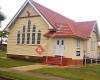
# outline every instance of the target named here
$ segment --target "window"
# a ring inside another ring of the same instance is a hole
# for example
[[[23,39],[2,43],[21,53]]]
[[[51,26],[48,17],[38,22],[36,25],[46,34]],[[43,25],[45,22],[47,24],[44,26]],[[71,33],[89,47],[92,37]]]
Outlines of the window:
[[[27,32],[30,32],[31,22],[29,19],[28,23],[28,27]]]
[[[57,40],[57,45],[64,45],[64,40]]]
[[[59,40],[57,40],[57,45],[59,45]]]
[[[80,39],[78,39],[80,38],[76,39],[76,44],[77,48],[80,48]]]
[[[32,44],[35,44],[35,33],[32,33]]]
[[[64,45],[64,40],[62,40],[61,45]]]
[[[26,43],[25,42],[25,33],[22,33],[22,44]]]
[[[24,44],[40,44],[41,42],[41,31],[39,30],[37,30],[36,25],[31,26],[31,21],[29,19],[26,27],[26,25],[22,26],[22,30],[18,31],[17,36],[17,44],[21,44],[19,43]]]
[[[17,36],[17,44],[20,44],[20,31],[18,31]]]
[[[37,34],[37,44],[40,44],[41,36],[41,31],[39,30]]]
[[[80,56],[80,51],[76,51],[76,56]]]
[[[27,33],[27,44],[31,43],[30,42],[30,33]]]
[[[36,26],[34,24],[33,27],[32,32],[36,32]]]
[[[25,32],[25,26],[23,26],[23,32]]]

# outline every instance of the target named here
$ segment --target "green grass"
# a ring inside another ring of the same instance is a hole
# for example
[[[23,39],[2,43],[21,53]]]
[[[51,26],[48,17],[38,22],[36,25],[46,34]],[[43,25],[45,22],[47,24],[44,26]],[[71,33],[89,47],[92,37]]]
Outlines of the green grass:
[[[6,51],[1,51],[0,49],[0,57],[6,57]]]
[[[1,51],[0,52],[0,67],[8,67],[6,68],[10,67],[14,67],[21,66],[30,65],[34,63],[32,62],[22,60],[18,60],[7,58],[5,53],[7,52]]]
[[[21,74],[17,73],[4,71],[0,71],[0,77],[4,77],[9,79],[18,80],[47,80],[47,79],[35,77],[23,74],[19,73]]]
[[[41,73],[48,74],[61,77],[72,80],[100,80],[100,65],[92,65],[94,66],[90,66],[81,68],[43,68],[41,69],[33,70],[33,72],[37,72]]]

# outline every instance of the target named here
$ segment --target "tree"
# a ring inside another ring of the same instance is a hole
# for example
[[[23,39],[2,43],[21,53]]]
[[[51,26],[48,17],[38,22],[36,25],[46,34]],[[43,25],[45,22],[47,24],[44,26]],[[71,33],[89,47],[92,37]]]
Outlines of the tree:
[[[8,35],[7,31],[0,31],[0,46],[2,44],[3,38],[7,38],[7,33]]]
[[[4,14],[0,11],[0,22],[4,20],[5,18]],[[0,9],[1,9],[1,8],[0,7]]]
[[[4,14],[0,11],[0,28],[1,26],[1,21],[5,20],[5,18]]]
[[[4,14],[0,12],[0,22],[4,20],[5,18]]]

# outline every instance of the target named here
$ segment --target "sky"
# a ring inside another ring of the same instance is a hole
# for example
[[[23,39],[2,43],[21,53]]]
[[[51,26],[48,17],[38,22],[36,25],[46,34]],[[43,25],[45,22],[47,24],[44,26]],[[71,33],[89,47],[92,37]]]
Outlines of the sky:
[[[43,5],[48,8],[49,8],[65,16],[66,16],[66,17],[79,22],[82,21],[87,21],[96,20],[98,24],[99,30],[100,32],[100,0],[34,0],[34,1],[39,3]],[[1,30],[5,28],[6,26],[16,13],[25,1],[26,0],[0,0],[0,7],[1,7],[0,11],[1,11],[5,14],[6,18],[2,23],[2,28],[0,28]]]

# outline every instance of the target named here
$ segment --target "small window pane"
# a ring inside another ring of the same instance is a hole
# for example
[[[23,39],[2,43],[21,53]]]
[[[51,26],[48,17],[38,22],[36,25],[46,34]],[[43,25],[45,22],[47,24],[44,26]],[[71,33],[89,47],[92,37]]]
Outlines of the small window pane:
[[[18,31],[17,36],[17,44],[20,44],[20,31]]]
[[[22,36],[22,44],[26,43],[25,42],[25,33],[23,33]]]
[[[25,26],[23,26],[23,32],[25,32]]]
[[[37,40],[37,44],[40,44],[40,40]]]
[[[77,43],[76,41],[77,46],[76,44],[77,48],[80,48],[80,39],[76,39]]]
[[[37,44],[40,44],[41,37],[41,33],[38,33],[37,40]]]
[[[27,33],[27,44],[31,43],[30,42],[30,33]]]
[[[35,44],[35,33],[32,33],[32,44]]]
[[[27,32],[30,32],[31,22],[29,19],[28,23],[28,27]]]
[[[64,40],[62,40],[62,45],[64,45]]]
[[[34,24],[33,27],[32,32],[36,32],[36,26]]]
[[[80,51],[76,51],[76,56],[80,56]]]
[[[57,45],[59,45],[59,40],[57,40]]]

